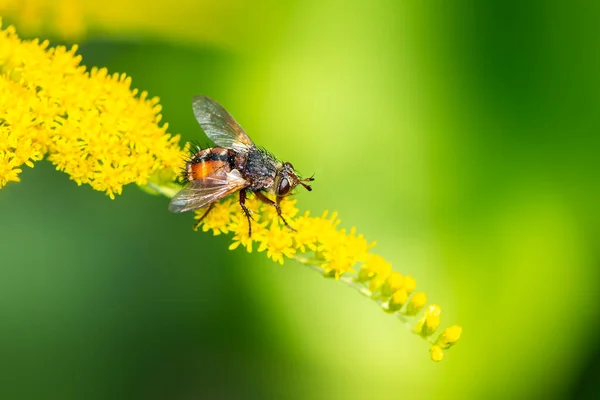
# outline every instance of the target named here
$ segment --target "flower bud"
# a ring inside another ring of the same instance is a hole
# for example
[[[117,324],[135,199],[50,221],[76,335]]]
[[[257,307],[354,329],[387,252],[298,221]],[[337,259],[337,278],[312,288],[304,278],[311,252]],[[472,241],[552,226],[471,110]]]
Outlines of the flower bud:
[[[395,271],[392,271],[387,278],[384,284],[381,289],[382,295],[386,297],[390,296],[398,290],[404,287],[404,277],[399,273]]]
[[[427,298],[424,292],[419,292],[414,294],[411,299],[407,306],[405,314],[409,316],[413,316],[418,314],[425,306],[427,302]]]
[[[440,324],[440,320],[441,308],[437,305],[433,304],[433,305],[428,306],[423,317],[418,322],[415,331],[425,338],[430,336],[436,331]]]
[[[432,362],[433,361],[438,362],[442,360],[444,356],[444,352],[442,348],[441,347],[437,345],[433,345],[430,349],[430,354]]]
[[[400,310],[402,307],[406,302],[408,298],[408,293],[403,289],[399,289],[392,295],[388,303],[388,311],[393,312]]]
[[[441,348],[446,349],[450,347],[454,344],[460,339],[462,332],[462,327],[456,325],[447,328],[439,335],[435,343],[441,347]]]
[[[406,276],[404,279],[404,287],[407,293],[409,294],[413,292],[416,288],[416,281],[414,278],[410,276]]]

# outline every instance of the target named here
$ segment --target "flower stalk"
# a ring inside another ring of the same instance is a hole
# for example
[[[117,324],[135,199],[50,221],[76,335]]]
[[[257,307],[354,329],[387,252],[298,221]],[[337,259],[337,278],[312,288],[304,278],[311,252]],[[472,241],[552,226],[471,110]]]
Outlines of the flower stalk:
[[[287,197],[281,200],[282,215],[296,231],[286,228],[274,208],[251,194],[246,200],[246,206],[252,214],[252,236],[248,236],[248,221],[234,195],[216,204],[205,217],[206,208],[195,211],[195,218],[199,219],[204,216],[200,224],[202,232],[211,232],[215,235],[233,234],[230,250],[241,248],[248,252],[265,252],[268,258],[282,265],[288,260],[293,260],[316,272],[323,277],[341,282],[377,304],[384,312],[396,316],[408,330],[426,340],[431,345],[430,354],[433,361],[442,361],[445,351],[452,347],[461,337],[462,327],[454,326],[446,329],[435,338],[441,322],[441,308],[435,304],[427,306],[427,298],[424,292],[416,292],[416,280],[392,270],[391,264],[372,250],[376,243],[370,243],[352,227],[349,231],[340,227],[341,222],[336,213],[325,212],[313,218],[308,211],[301,215],[296,205],[297,200]]]

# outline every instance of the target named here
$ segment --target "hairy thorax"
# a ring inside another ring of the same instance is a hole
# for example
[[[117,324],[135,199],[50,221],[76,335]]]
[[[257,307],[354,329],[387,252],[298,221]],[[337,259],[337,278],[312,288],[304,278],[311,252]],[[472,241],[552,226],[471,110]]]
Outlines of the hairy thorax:
[[[270,153],[257,149],[256,150],[248,152],[246,162],[241,175],[250,182],[249,190],[262,190],[260,189],[270,190],[273,186],[279,163]]]

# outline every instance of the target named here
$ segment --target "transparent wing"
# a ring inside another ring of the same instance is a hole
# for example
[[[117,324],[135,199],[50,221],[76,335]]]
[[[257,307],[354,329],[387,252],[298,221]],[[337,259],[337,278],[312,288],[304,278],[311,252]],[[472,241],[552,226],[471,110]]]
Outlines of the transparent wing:
[[[236,169],[229,172],[224,172],[206,177],[201,180],[195,180],[191,182],[183,189],[174,196],[169,205],[169,211],[176,213],[180,213],[197,209],[204,207],[241,189],[247,186],[247,181],[241,177],[240,173]]]
[[[205,96],[195,96],[192,101],[194,114],[201,127],[209,138],[218,146],[239,151],[246,151],[254,146],[252,141],[241,126],[235,120],[222,106],[215,101]]]

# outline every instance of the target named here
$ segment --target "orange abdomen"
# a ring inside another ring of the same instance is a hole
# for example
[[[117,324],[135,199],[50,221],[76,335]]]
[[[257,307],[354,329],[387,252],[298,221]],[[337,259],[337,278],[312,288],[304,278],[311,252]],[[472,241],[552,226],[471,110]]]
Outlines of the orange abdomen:
[[[189,175],[190,180],[199,180],[212,175],[216,173],[226,167],[226,172],[230,172],[229,164],[228,162],[220,161],[202,161],[195,164],[190,164]]]
[[[194,155],[188,163],[186,169],[188,181],[198,180],[202,180],[210,176],[220,173],[231,172],[231,159],[230,150],[222,148],[207,148]]]

